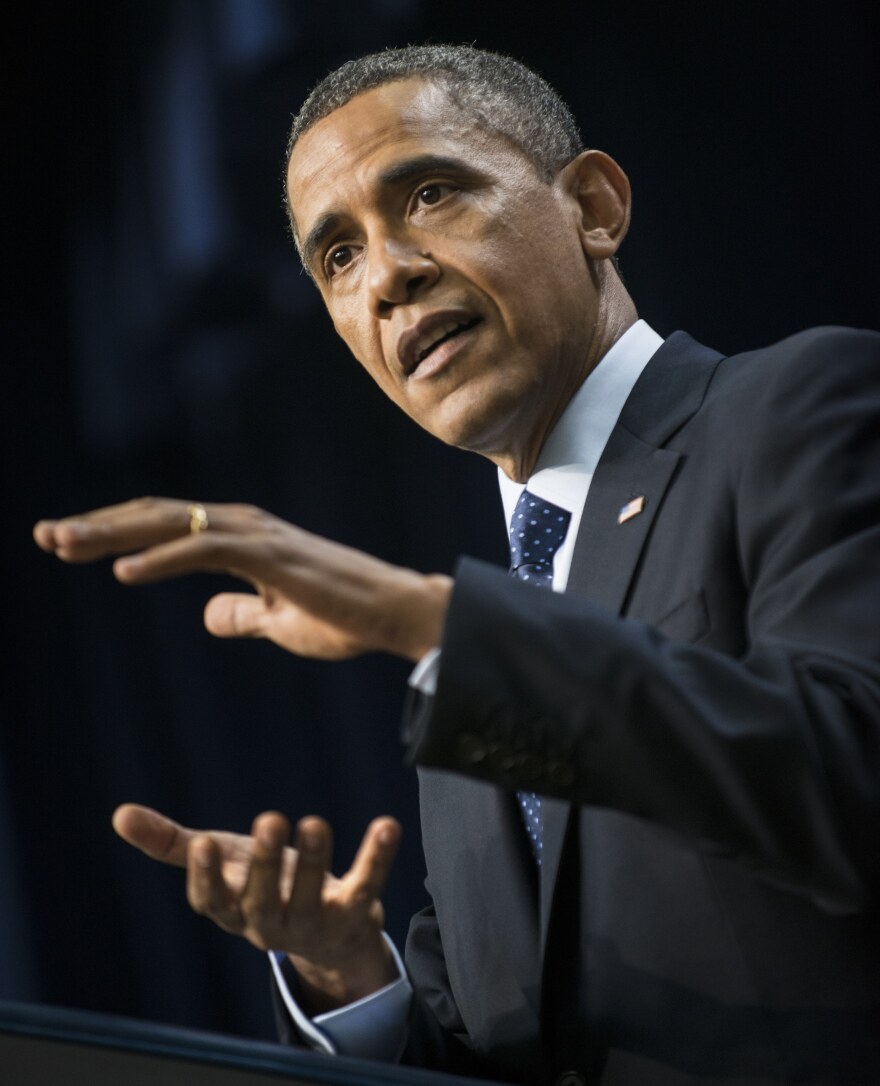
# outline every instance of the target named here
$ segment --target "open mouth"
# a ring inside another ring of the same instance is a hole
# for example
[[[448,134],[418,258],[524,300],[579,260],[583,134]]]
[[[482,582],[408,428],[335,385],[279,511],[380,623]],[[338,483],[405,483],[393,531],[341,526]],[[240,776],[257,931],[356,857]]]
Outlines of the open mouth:
[[[422,374],[434,371],[445,364],[446,358],[454,348],[443,349],[444,345],[468,332],[483,321],[483,317],[474,314],[472,309],[456,306],[436,310],[423,316],[400,335],[397,346],[398,357],[402,373],[408,378],[420,370]]]
[[[480,318],[475,318],[466,322],[455,323],[448,331],[439,330],[440,334],[435,337],[433,341],[416,352],[415,361],[417,367],[430,354],[442,344],[459,335],[463,332],[471,329],[479,322]]]
[[[409,368],[409,375],[413,374],[419,366],[441,346],[479,324],[482,318],[477,317],[464,321],[450,319],[447,323],[439,325],[420,338],[411,354],[411,364]]]

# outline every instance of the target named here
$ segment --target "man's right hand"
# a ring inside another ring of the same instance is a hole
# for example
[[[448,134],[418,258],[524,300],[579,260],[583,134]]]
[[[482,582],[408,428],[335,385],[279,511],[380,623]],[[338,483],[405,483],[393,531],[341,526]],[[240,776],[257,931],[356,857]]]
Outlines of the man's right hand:
[[[289,847],[290,825],[283,815],[270,811],[255,818],[251,835],[188,829],[146,807],[129,804],[119,807],[113,815],[113,828],[125,840],[155,860],[187,868],[187,895],[191,906],[229,932],[242,935],[260,949],[286,951],[298,973],[312,1014],[342,1006],[377,990],[396,978],[397,972],[383,935],[384,911],[380,899],[400,842],[401,826],[389,816],[376,819],[369,825],[350,870],[339,879],[329,874],[332,840],[329,824],[317,817],[306,817],[297,824],[295,848]]]
[[[58,520],[42,520],[34,528],[34,538],[40,548],[69,563],[80,563],[117,555],[113,570],[120,581],[131,585],[146,584],[196,572],[226,572],[248,583],[255,592],[225,592],[211,599],[205,610],[205,626],[218,637],[263,637],[300,656],[341,660],[372,651],[390,652],[416,663],[440,642],[453,582],[441,574],[426,575],[389,564],[364,552],[318,537],[253,506],[217,503],[204,506],[174,499],[144,498]]]

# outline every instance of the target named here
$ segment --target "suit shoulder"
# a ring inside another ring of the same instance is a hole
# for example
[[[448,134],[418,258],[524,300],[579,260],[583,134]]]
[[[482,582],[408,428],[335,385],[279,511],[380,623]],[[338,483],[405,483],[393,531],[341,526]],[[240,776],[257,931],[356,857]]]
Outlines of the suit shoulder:
[[[880,332],[835,326],[824,326],[809,329],[796,333],[768,346],[729,356],[729,361],[749,362],[752,366],[772,368],[782,370],[799,365],[832,365],[845,368],[850,365],[880,365]]]
[[[764,405],[775,412],[785,405],[790,408],[821,402],[825,397],[870,396],[871,389],[880,393],[880,333],[865,330],[828,326],[805,330],[765,347],[729,356],[720,364],[712,393],[725,399],[742,394],[755,410]]]

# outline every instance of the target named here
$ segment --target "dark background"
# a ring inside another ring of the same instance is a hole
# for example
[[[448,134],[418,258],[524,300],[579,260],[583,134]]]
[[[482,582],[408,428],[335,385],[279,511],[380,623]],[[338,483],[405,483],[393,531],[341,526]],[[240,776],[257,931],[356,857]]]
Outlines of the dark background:
[[[763,344],[812,324],[877,325],[876,5],[867,3],[527,4],[407,0],[236,0],[142,4],[116,1],[20,12],[5,23],[5,332],[2,717],[0,721],[0,997],[91,1008],[246,1034],[272,1036],[264,957],[188,912],[180,873],[154,865],[114,839],[109,814],[125,799],[148,803],[188,824],[245,830],[260,809],[324,813],[337,829],[337,864],[347,866],[367,820],[386,811],[404,821],[407,839],[387,896],[390,932],[399,938],[423,894],[414,783],[397,738],[407,667],[378,657],[337,665],[298,661],[265,644],[216,642],[201,628],[201,606],[224,581],[205,578],[135,590],[116,585],[107,565],[66,569],[30,544],[32,522],[148,493],[254,502],[312,529],[420,569],[448,571],[460,552],[504,561],[504,535],[492,466],[438,445],[396,414],[339,346],[286,236],[280,201],[281,160],[290,116],[317,78],[352,55],[407,41],[465,41],[512,53],[542,71],[572,103],[588,143],[612,153],[629,173],[635,193],[633,226],[621,256],[627,281],[643,316],[664,336],[679,326],[725,352]]]

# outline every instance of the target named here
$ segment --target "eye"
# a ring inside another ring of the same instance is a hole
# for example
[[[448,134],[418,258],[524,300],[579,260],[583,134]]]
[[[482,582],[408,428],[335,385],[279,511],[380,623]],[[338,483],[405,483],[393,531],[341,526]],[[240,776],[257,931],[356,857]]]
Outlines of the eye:
[[[431,206],[436,204],[455,191],[455,187],[448,183],[441,183],[437,182],[421,186],[414,194],[414,203],[418,206],[424,205]]]
[[[353,256],[351,247],[347,245],[341,245],[333,248],[329,251],[325,263],[326,270],[328,277],[332,276],[334,273],[343,269],[351,262]]]
[[[424,187],[418,192],[417,197],[421,202],[429,205],[437,203],[442,198],[441,187],[438,185],[429,185]]]

